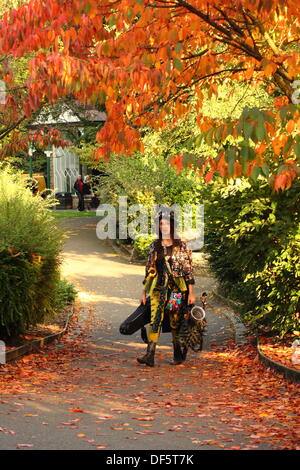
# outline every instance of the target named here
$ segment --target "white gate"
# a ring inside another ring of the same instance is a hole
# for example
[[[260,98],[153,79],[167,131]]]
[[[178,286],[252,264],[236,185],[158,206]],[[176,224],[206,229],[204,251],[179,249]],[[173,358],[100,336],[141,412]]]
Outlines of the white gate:
[[[64,192],[74,193],[75,192],[73,187],[79,173],[80,172],[79,157],[72,153],[68,149],[64,149],[60,147],[54,149],[53,154],[53,163],[54,183],[54,187],[55,193]]]

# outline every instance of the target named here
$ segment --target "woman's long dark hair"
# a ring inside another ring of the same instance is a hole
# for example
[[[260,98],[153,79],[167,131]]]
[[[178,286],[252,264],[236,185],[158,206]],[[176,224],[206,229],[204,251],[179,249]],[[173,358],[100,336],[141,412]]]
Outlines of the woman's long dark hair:
[[[160,226],[160,221],[163,220],[167,220],[170,224],[170,237],[173,241],[173,245],[180,245],[181,240],[177,235],[175,232],[175,226],[174,213],[172,210],[170,213],[160,212],[158,217],[159,229],[159,237],[156,241],[155,244],[158,251],[163,251],[162,242],[161,244],[162,238],[162,234]]]

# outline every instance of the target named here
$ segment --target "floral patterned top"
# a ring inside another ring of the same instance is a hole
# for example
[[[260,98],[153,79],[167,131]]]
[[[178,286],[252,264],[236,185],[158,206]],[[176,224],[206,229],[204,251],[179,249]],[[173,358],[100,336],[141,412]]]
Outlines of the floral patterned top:
[[[184,277],[186,284],[195,284],[193,273],[192,258],[192,251],[187,248],[187,243],[181,240],[171,246],[168,251],[169,246],[167,248],[167,257],[171,269],[171,273],[174,278]],[[160,244],[158,239],[150,244],[149,249],[145,270],[145,277],[143,281],[144,285],[149,275],[149,270],[154,267],[158,273],[159,269],[159,264],[160,260],[159,251]]]

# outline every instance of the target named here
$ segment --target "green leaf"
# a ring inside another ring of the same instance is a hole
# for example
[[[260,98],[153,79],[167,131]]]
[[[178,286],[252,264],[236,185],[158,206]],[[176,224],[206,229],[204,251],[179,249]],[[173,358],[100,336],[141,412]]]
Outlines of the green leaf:
[[[283,106],[280,110],[280,117],[282,122],[284,123],[285,119],[286,119],[287,111],[287,106]]]
[[[268,179],[269,175],[269,167],[265,161],[262,165],[262,172]]]
[[[168,44],[167,47],[167,54],[170,59],[172,56],[172,49],[170,44]]]
[[[255,127],[255,133],[258,140],[260,141],[264,139],[266,135],[266,132],[264,124],[264,121],[261,117]]]
[[[251,174],[251,180],[252,178],[255,182],[256,181],[258,177],[261,173],[261,171],[260,167],[256,166],[255,166],[252,171]]]
[[[234,171],[234,165],[236,158],[236,148],[234,147],[230,147],[226,150],[225,154],[225,158],[228,163],[228,169],[229,175],[233,175]]]
[[[181,62],[178,58],[174,58],[174,65],[175,67],[178,71],[182,71],[182,66]]]
[[[99,93],[99,102],[101,103],[105,103],[106,99],[106,94],[104,90],[101,90]]]
[[[253,129],[252,125],[249,121],[245,120],[244,123],[244,133],[245,139],[249,139],[249,138],[252,133]]]
[[[113,26],[117,24],[117,19],[115,15],[114,15],[110,17],[108,21],[109,26]]]
[[[127,18],[130,20],[133,16],[133,11],[130,7],[127,11]]]
[[[151,56],[147,54],[144,54],[142,57],[144,63],[147,67],[151,67],[153,63]],[[167,66],[167,71],[170,72],[170,64],[168,61]]]
[[[227,136],[228,136],[232,135],[233,131],[233,123],[229,122],[229,124],[227,126]]]
[[[243,146],[240,152],[241,163],[242,167],[243,174],[245,175],[247,171],[247,164],[249,157],[249,147],[247,146]]]
[[[216,129],[212,128],[206,133],[205,139],[208,145],[212,146],[213,144],[213,135],[215,130]]]
[[[84,6],[84,10],[87,15],[90,11],[91,7],[91,6],[90,2],[86,2]]]
[[[300,137],[298,136],[296,136],[295,141],[294,147],[294,151],[296,155],[296,156],[300,156]]]
[[[202,142],[203,136],[203,134],[198,134],[200,135],[196,136],[195,140],[195,144],[196,146],[200,146]]]
[[[256,155],[254,150],[250,147],[249,146],[249,150],[248,159],[251,161],[255,159],[256,159]]]
[[[249,147],[247,146],[242,146],[240,153],[241,159],[245,161],[247,161],[249,156]]]
[[[219,126],[216,130],[215,135],[215,139],[217,142],[221,142],[222,138],[223,128],[223,126]]]
[[[179,55],[182,49],[182,44],[183,43],[179,42],[175,45],[175,48],[174,48],[177,54]]]
[[[287,141],[283,148],[283,151],[285,154],[288,153],[294,141],[293,137],[291,136],[289,136]]]
[[[81,90],[81,81],[79,80],[77,80],[75,84],[75,91],[78,92]]]
[[[244,120],[240,119],[237,125],[237,131],[238,135],[242,135],[242,132],[244,128]]]

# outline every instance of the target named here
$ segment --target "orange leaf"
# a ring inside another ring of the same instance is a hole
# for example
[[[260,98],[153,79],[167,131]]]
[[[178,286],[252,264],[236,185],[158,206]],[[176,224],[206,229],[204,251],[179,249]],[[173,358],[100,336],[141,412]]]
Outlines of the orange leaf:
[[[205,178],[205,182],[208,183],[212,180],[214,174],[214,170],[212,170],[208,172]]]
[[[254,71],[254,67],[250,67],[249,69],[244,72],[244,75],[246,79],[250,79],[253,75]]]
[[[291,120],[288,121],[286,128],[288,133],[292,133],[294,131],[295,127],[295,121],[291,119]]]
[[[267,77],[268,77],[273,74],[277,70],[277,66],[274,62],[270,61],[265,61],[263,67],[264,71],[264,75]]]

